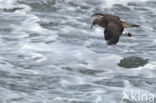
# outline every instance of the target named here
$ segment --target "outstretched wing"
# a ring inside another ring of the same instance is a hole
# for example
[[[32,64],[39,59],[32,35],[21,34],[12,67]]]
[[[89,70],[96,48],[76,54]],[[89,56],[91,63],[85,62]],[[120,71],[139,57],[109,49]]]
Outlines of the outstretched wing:
[[[123,28],[121,26],[114,23],[109,23],[107,27],[105,29],[104,33],[104,37],[107,42],[108,45],[112,45],[117,43],[119,40],[121,33],[122,35]]]
[[[118,43],[120,36],[118,35],[113,35],[111,39],[110,37],[110,40],[107,40],[107,44],[110,45],[112,45]]]

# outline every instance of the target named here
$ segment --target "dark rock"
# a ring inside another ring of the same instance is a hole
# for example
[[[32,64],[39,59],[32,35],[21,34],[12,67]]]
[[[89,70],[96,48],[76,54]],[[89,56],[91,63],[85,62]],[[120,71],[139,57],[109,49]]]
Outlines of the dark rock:
[[[118,66],[126,68],[136,68],[140,66],[143,66],[148,63],[148,59],[145,59],[141,57],[130,56],[132,57],[127,57],[120,60],[120,63],[118,63]]]

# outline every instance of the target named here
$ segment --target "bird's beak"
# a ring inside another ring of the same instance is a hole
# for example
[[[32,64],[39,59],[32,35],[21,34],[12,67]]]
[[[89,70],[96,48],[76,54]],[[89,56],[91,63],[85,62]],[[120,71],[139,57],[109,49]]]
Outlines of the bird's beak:
[[[93,23],[91,26],[91,30],[95,24]]]

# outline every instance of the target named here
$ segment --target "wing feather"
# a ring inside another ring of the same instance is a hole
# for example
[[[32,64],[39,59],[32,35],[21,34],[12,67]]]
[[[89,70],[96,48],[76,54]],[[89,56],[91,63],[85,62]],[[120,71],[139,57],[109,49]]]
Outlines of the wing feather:
[[[115,44],[119,41],[120,35],[121,35],[123,30],[120,30],[123,28],[121,26],[114,23],[109,23],[107,27],[105,28],[104,35],[105,33],[104,37],[106,41],[107,39],[107,44],[110,45]]]

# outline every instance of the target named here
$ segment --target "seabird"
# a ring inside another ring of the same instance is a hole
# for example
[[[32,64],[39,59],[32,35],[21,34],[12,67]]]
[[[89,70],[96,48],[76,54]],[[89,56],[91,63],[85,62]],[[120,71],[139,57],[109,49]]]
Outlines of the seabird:
[[[99,17],[95,19],[94,19],[93,23],[91,27],[91,29],[94,25],[98,25],[104,28],[105,28],[105,23],[102,22],[103,18],[104,17]],[[135,27],[139,27],[139,25],[134,24],[126,22],[121,20],[122,24],[124,28]]]
[[[23,9],[24,8],[16,7],[14,8],[9,8],[11,9],[7,8],[2,9],[6,12],[15,12],[15,11]]]
[[[115,16],[110,14],[106,14],[96,13],[91,16],[94,16],[99,15],[104,17],[99,17],[94,20],[91,26],[91,28],[95,25],[97,24],[98,25],[102,27],[103,28],[105,28],[104,32],[105,36],[104,34],[104,39],[106,40],[108,45],[112,45],[117,43],[119,40],[120,36],[122,33],[124,29],[124,28],[133,27],[139,27],[139,25],[133,24],[123,21],[122,22],[118,16]],[[131,36],[131,33],[126,33],[127,36]]]

